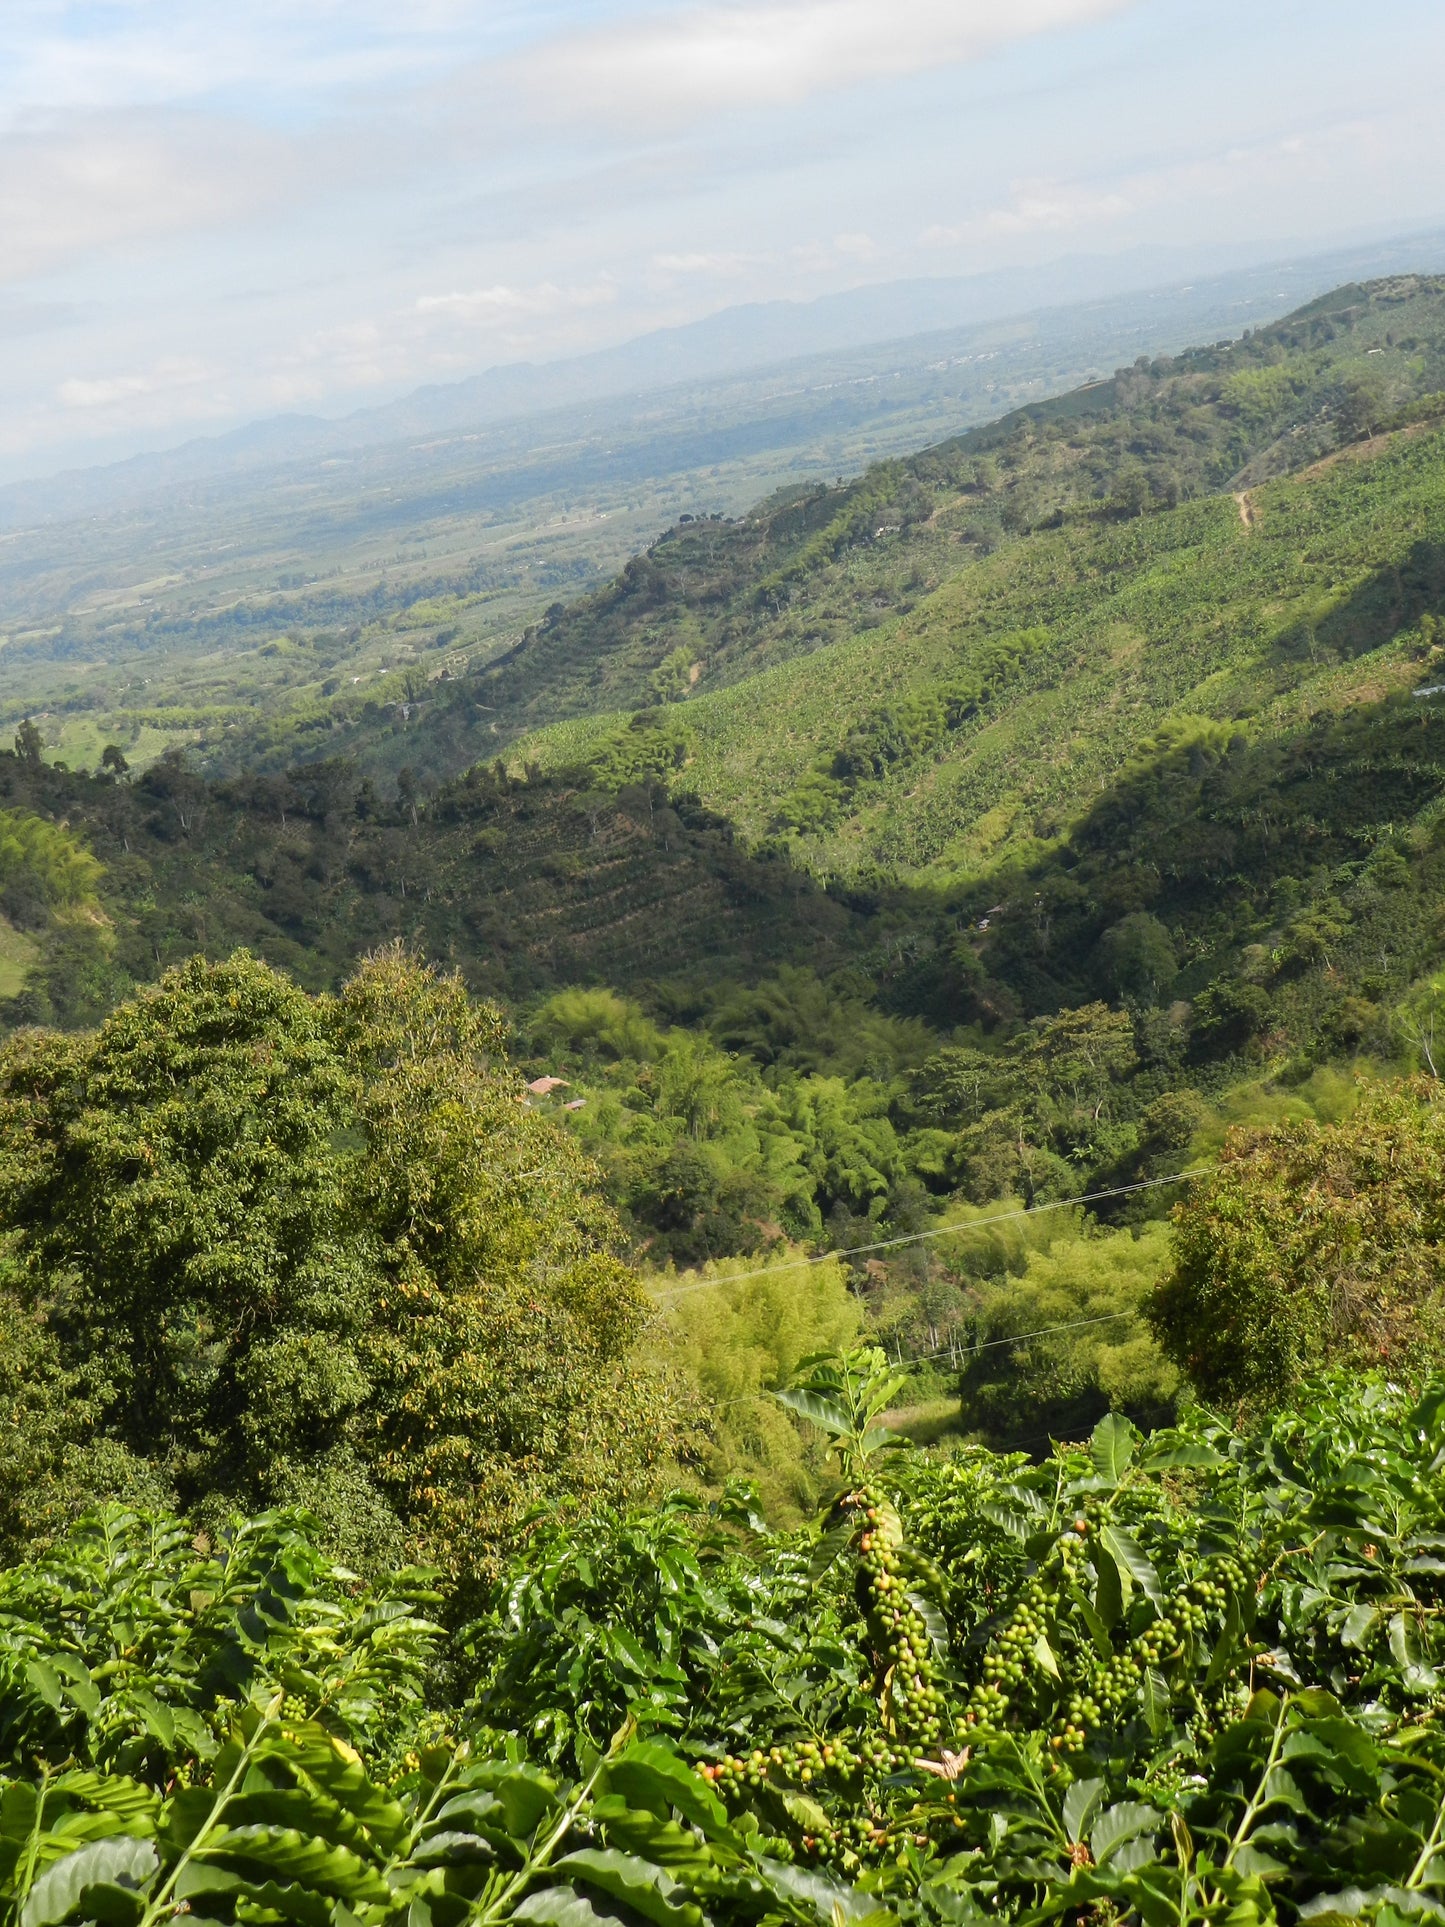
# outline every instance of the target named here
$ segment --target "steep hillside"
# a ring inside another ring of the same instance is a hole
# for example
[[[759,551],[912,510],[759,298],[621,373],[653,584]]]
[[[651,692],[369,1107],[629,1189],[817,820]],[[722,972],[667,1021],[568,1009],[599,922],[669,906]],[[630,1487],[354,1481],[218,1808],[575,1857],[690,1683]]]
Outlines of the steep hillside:
[[[198,747],[212,769],[271,767],[348,748],[374,773],[420,762],[438,775],[455,774],[476,753],[429,728],[452,679],[508,650],[549,605],[598,585],[684,513],[740,513],[781,485],[847,473],[990,419],[1020,402],[1063,391],[1141,353],[1164,354],[1270,314],[1328,284],[1329,264],[1315,259],[1126,296],[1053,310],[918,334],[938,318],[938,288],[918,287],[909,310],[895,302],[873,345],[841,352],[815,339],[801,358],[735,376],[684,380],[659,340],[622,356],[648,394],[583,401],[574,388],[568,405],[501,419],[485,397],[496,385],[440,389],[346,424],[278,423],[114,469],[71,475],[0,498],[0,730],[31,714],[64,761],[93,768],[110,741],[141,765],[174,746]]]
[[[572,779],[526,783],[480,768],[421,810],[409,790],[383,798],[344,764],[309,765],[288,775],[211,783],[167,760],[133,783],[58,770],[19,755],[0,755],[0,914],[13,911],[22,958],[0,982],[10,1022],[90,1022],[131,986],[192,952],[222,955],[243,944],[313,987],[333,987],[366,951],[397,937],[462,970],[475,990],[522,1000],[562,983],[685,980],[701,972],[750,976],[802,957],[826,971],[850,953],[859,918],[787,861],[749,856],[722,821],[645,783],[598,789]],[[53,849],[64,852],[95,896],[51,904],[44,888]],[[14,823],[37,856],[6,869],[4,826]]]
[[[72,777],[23,757],[0,760],[3,797],[84,835],[105,867],[111,969],[138,980],[183,951],[246,942],[320,985],[376,940],[402,933],[463,966],[473,984],[524,999],[571,981],[642,987],[689,976],[754,982],[789,961],[826,973],[844,958],[881,995],[946,1027],[990,1011],[1038,1012],[1116,990],[1094,952],[1112,923],[1137,910],[1169,920],[1183,996],[1230,972],[1269,914],[1278,845],[1198,872],[1212,810],[1240,808],[1272,821],[1270,758],[1330,769],[1309,810],[1315,844],[1290,860],[1303,903],[1364,839],[1402,832],[1434,796],[1432,717],[1388,699],[1431,675],[1445,593],[1445,433],[1432,422],[1445,370],[1445,282],[1419,278],[1345,290],[1246,340],[1138,368],[832,490],[815,488],[734,522],[689,523],[602,592],[554,612],[508,663],[462,681],[415,735],[460,753],[468,728],[498,742],[529,713],[594,708],[516,744],[507,781],[480,769],[427,799],[414,772],[376,789],[343,761],[209,783],[171,759],[135,783]],[[1103,872],[1121,862],[1142,768],[1182,741],[1224,773],[1154,827],[1127,904]],[[1018,909],[992,920],[961,980],[918,963],[1021,892],[1044,902],[1063,947],[1017,942]],[[1423,755],[1418,781],[1370,785],[1341,772]],[[65,969],[46,998],[30,956],[31,1000],[64,1016],[79,992]],[[595,707],[638,689],[653,699],[634,715]],[[1395,985],[1416,944],[1394,944],[1381,976]],[[1318,721],[1365,704],[1347,731]]]
[[[1445,280],[1411,277],[1342,290],[1244,339],[1138,365],[906,459],[877,465],[850,484],[790,490],[735,522],[697,522],[669,532],[607,587],[551,614],[513,652],[456,691],[455,708],[494,736],[604,709],[698,696],[907,615],[927,596],[1042,529],[1098,531],[1297,470],[1376,429],[1445,410]]]
[[[638,1248],[686,1262],[757,1249],[782,1236],[864,1243],[1001,1195],[1043,1199],[1177,1171],[1234,1104],[1341,1107],[1340,1066],[1445,1066],[1445,927],[1445,718],[1430,691],[1445,677],[1445,429],[1435,417],[1433,337],[1445,300],[1433,281],[1363,290],[1244,344],[1117,377],[1108,402],[1077,396],[839,491],[815,491],[736,523],[689,524],[600,596],[561,611],[491,681],[467,676],[436,708],[456,726],[444,762],[475,733],[501,744],[526,712],[612,700],[644,671],[649,703],[556,721],[434,790],[410,767],[384,782],[337,758],[211,779],[172,756],[142,775],[85,776],[44,764],[26,733],[0,764],[0,800],[38,852],[47,831],[92,857],[89,913],[12,891],[7,1019],[85,1023],[176,958],[248,945],[316,989],[336,984],[368,949],[400,936],[510,1003],[533,1068],[567,1079],[570,1124],[596,1153]],[[1146,416],[1195,478],[1173,492],[1141,462]],[[920,1257],[902,1324],[931,1332],[936,1272]],[[940,1317],[956,1322],[973,1285],[943,1279]],[[1274,411],[1250,426],[1241,399],[1264,382]],[[1048,511],[1035,520],[1003,511],[1025,489]],[[444,740],[428,714],[413,739]]]
[[[778,664],[885,626],[975,564],[1055,523],[1108,525],[1299,468],[1381,424],[1432,416],[1445,381],[1445,309],[1439,280],[1417,276],[1345,289],[1243,339],[1149,360],[911,456],[875,462],[851,482],[794,484],[734,520],[704,513],[743,502],[781,473],[826,476],[950,416],[937,385],[968,378],[974,415],[1071,378],[1083,338],[1106,347],[1095,318],[1077,317],[1078,340],[1015,368],[1009,339],[937,344],[920,365],[924,412],[899,416],[890,438],[841,447],[810,439],[790,469],[703,463],[687,493],[600,495],[553,480],[517,521],[506,514],[472,535],[406,478],[373,476],[363,491],[378,519],[363,562],[331,554],[332,522],[285,488],[270,507],[274,572],[258,587],[211,523],[225,505],[213,502],[166,545],[133,519],[86,529],[78,603],[57,574],[28,615],[11,608],[0,709],[15,720],[31,709],[66,758],[93,766],[109,740],[140,762],[181,740],[216,774],[346,755],[388,781],[403,767],[436,784],[541,726],[617,709],[696,698]],[[666,438],[651,416],[592,427],[609,459],[644,443],[660,461]],[[904,389],[882,365],[822,382],[814,399],[830,411],[844,392],[885,396]],[[567,603],[600,567],[613,568],[664,514],[680,519],[606,585]],[[365,478],[349,469],[329,477],[327,488],[358,489]],[[104,587],[121,557],[126,588]],[[326,551],[308,563],[295,544]],[[458,461],[481,459],[458,442]]]
[[[1195,719],[1175,722],[1146,744],[1064,836],[1031,861],[1003,865],[942,898],[930,942],[887,974],[887,1002],[941,1022],[984,1021],[1077,1007],[1095,998],[1132,1009],[1171,1009],[1176,1046],[1200,1062],[1260,1044],[1256,1054],[1299,1063],[1348,1053],[1363,1043],[1390,1055],[1392,1013],[1415,981],[1438,969],[1445,947],[1439,904],[1445,884],[1445,713],[1406,696],[1319,714],[1301,727],[1274,735]]]
[[[1421,622],[1445,606],[1445,434],[1410,429],[1285,480],[1117,524],[1081,519],[1010,545],[956,575],[889,624],[687,704],[674,713],[688,740],[687,783],[752,837],[781,836],[815,873],[863,880],[877,872],[952,882],[1059,835],[1154,730],[1178,714],[1285,729],[1313,713],[1418,682],[1433,632]],[[616,725],[596,720],[528,739],[522,753],[547,765],[583,761]]]

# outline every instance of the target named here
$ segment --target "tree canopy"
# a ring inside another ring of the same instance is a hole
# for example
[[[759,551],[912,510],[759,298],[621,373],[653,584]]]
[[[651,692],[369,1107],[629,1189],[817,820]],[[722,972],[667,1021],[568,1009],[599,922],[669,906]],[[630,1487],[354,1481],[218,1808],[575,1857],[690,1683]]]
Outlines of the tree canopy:
[[[1329,1363],[1405,1367],[1438,1350],[1445,1327],[1445,1280],[1440,1247],[1445,1228],[1445,1099],[1437,1082],[1368,1086],[1351,1116],[1332,1125],[1297,1119],[1267,1129],[1235,1131],[1226,1141],[1216,1168],[1196,1184],[1175,1213],[1173,1268],[1154,1294],[1150,1315],[1164,1346],[1207,1398],[1279,1403],[1309,1373]]]
[[[86,1035],[22,1032],[0,1054],[0,1219],[18,1258],[15,1288],[48,1359],[89,1415],[84,1446],[112,1448],[166,1480],[183,1503],[305,1501],[345,1547],[370,1556],[411,1544],[459,1575],[477,1567],[515,1519],[544,1496],[634,1485],[671,1436],[661,1382],[628,1362],[647,1315],[645,1294],[613,1253],[618,1229],[577,1146],[529,1107],[505,1056],[500,1014],[471,1002],[462,986],[393,949],[368,960],[337,997],[311,997],[251,955],[183,964]]]

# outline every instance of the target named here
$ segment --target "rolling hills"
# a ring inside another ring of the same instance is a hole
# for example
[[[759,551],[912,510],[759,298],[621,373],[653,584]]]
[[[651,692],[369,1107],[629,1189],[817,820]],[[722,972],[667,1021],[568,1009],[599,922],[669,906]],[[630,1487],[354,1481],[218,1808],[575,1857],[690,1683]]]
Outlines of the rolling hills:
[[[1335,1106],[1339,1067],[1429,1065],[1442,1003],[1445,736],[1445,282],[1412,276],[1341,291],[1250,337],[1149,363],[838,485],[788,489],[741,518],[681,522],[604,587],[551,610],[505,656],[430,693],[404,734],[410,765],[344,754],[397,740],[385,717],[266,735],[256,766],[208,775],[174,752],[143,772],[76,773],[47,762],[26,733],[0,761],[0,908],[9,924],[7,1021],[82,1024],[181,957],[247,947],[321,990],[381,943],[405,941],[508,1004],[527,1059],[578,1093],[571,1123],[599,1158],[639,1248],[692,1261],[793,1237],[866,1240],[1002,1194],[1042,1200],[1180,1170],[1197,1136],[1244,1106]]]
[[[1308,713],[1306,691],[1349,693],[1348,662],[1370,655],[1377,694],[1409,675],[1376,656],[1438,599],[1439,447],[1429,427],[1445,410],[1445,311],[1439,282],[1419,278],[1343,291],[1243,340],[1141,367],[867,475],[845,489],[790,497],[733,527],[686,529],[636,561],[611,588],[578,602],[483,679],[492,726],[547,719],[521,746],[545,767],[582,759],[611,721],[594,713],[605,704],[656,699],[666,664],[688,662],[683,701],[698,792],[755,836],[783,830],[818,874],[856,874],[874,864],[955,875],[1062,821],[1156,723],[1179,709],[1227,718]],[[908,698],[955,681],[961,693],[952,725],[904,716]],[[1001,682],[989,667],[1002,639],[1042,629]],[[969,691],[987,681],[986,718]],[[1399,423],[1397,440],[1370,435]]]
[[[1024,279],[988,289],[929,283],[823,310],[719,318],[686,341],[643,341],[594,367],[543,369],[431,392],[336,423],[285,421],[153,457],[0,492],[0,728],[33,717],[52,757],[92,769],[109,741],[139,764],[186,745],[207,769],[230,772],[345,752],[376,773],[409,765],[444,780],[489,747],[494,704],[472,717],[447,701],[554,606],[604,582],[663,528],[686,529],[685,516],[743,517],[771,490],[853,473],[1130,363],[1257,323],[1352,272],[1379,271],[1440,245],[1431,237],[1414,244],[1275,263],[1094,298],[1089,290],[1145,278],[1145,264],[1074,264],[1070,306],[1029,311],[1047,290]],[[852,633],[853,611],[845,605],[824,634]]]
[[[1059,391],[1129,355],[1168,349],[1287,305],[1287,290],[1324,286],[1325,265],[1314,260],[1089,301],[1086,277],[1070,307],[1019,313],[946,283],[863,304],[840,335],[801,308],[781,335],[767,316],[722,318],[687,342],[651,339],[592,365],[531,370],[434,391],[336,423],[293,419],[0,494],[0,723],[35,716],[54,755],[93,767],[108,740],[142,762],[177,744],[197,745],[209,765],[248,767],[302,724],[351,729],[369,761],[391,745],[374,718],[401,703],[401,736],[437,681],[504,652],[547,606],[602,581],[679,514],[738,513],[782,482],[849,472],[1027,399]]]
[[[212,781],[170,758],[136,783],[109,784],[17,759],[5,786],[77,824],[92,822],[113,895],[147,843],[164,881],[157,902],[212,900],[201,925],[274,950],[314,982],[383,933],[410,932],[512,996],[571,978],[643,983],[725,955],[742,975],[808,947],[744,934],[729,942],[711,915],[670,917],[671,957],[604,932],[617,858],[589,797],[636,791],[628,820],[659,875],[699,856],[718,905],[808,890],[803,871],[844,900],[918,929],[949,904],[1010,894],[1018,877],[1059,867],[1080,827],[1103,819],[1155,740],[1294,742],[1319,718],[1370,704],[1393,741],[1391,698],[1426,677],[1445,591],[1445,281],[1417,275],[1342,289],[1242,339],[1151,361],[842,483],[788,489],[739,519],[684,519],[602,588],[552,609],[503,657],[430,690],[408,730],[400,784],[344,760],[390,717],[272,732],[251,766]],[[157,963],[188,943],[173,918],[143,945]],[[512,774],[435,784],[482,753]],[[489,827],[461,848],[454,824],[475,815],[488,782]],[[296,865],[321,889],[278,884]],[[534,907],[553,934],[528,935]],[[447,923],[441,903],[473,905]],[[169,792],[207,798],[188,811]]]

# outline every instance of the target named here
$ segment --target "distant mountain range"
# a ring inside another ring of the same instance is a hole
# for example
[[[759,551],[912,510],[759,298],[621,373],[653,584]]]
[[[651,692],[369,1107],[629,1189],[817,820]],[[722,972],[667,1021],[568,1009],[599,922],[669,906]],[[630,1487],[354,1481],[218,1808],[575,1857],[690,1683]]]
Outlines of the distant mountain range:
[[[0,528],[96,513],[150,493],[428,436],[544,414],[551,410],[775,367],[798,358],[905,339],[1044,309],[1149,294],[1164,301],[1213,292],[1237,307],[1242,328],[1254,304],[1273,316],[1340,282],[1445,263],[1445,230],[1314,254],[1240,261],[1239,250],[1136,249],[1114,256],[1069,256],[1044,265],[955,278],[917,279],[865,286],[805,302],[781,300],[729,308],[690,324],[656,331],[607,349],[551,363],[502,365],[460,382],[422,387],[403,398],[333,419],[289,413],[105,466],[78,469],[0,487]]]

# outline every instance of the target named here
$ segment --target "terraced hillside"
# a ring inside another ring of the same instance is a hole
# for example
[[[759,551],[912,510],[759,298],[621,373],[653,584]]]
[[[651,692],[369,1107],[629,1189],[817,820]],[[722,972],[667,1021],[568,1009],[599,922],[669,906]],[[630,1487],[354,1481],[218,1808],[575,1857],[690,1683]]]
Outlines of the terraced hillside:
[[[671,728],[686,738],[685,782],[753,839],[780,838],[814,874],[859,880],[883,871],[905,879],[955,881],[1048,845],[1160,726],[1182,715],[1285,731],[1321,709],[1379,697],[1418,681],[1445,598],[1445,432],[1424,420],[1352,443],[1286,479],[1256,483],[1122,519],[1092,512],[1066,515],[965,564],[882,623],[714,690],[700,688],[670,714]],[[523,739],[519,753],[553,769],[590,760],[615,738],[619,718],[605,715],[556,726]]]
[[[1050,528],[1124,525],[1213,494],[1229,494],[1295,472],[1386,425],[1437,417],[1445,406],[1445,280],[1420,276],[1345,288],[1245,338],[1147,362],[899,461],[880,463],[849,484],[789,490],[739,519],[678,525],[602,590],[551,612],[509,657],[455,692],[455,704],[494,735],[648,701],[696,698],[760,671],[904,617],[951,579]]]
[[[458,965],[476,990],[521,999],[559,983],[686,979],[701,972],[747,976],[803,956],[826,970],[850,955],[859,918],[787,862],[749,855],[723,822],[694,805],[672,808],[661,788],[634,784],[609,793],[568,781],[517,782],[481,768],[421,810],[407,792],[384,799],[343,765],[308,766],[290,776],[209,783],[169,760],[131,784],[61,770],[0,752],[0,817],[39,828],[47,870],[27,843],[8,864],[0,836],[0,939],[26,948],[27,968],[13,969],[3,1010],[11,1021],[89,1022],[134,984],[187,955],[248,947],[312,987],[333,987],[368,950],[399,937],[436,960]],[[85,893],[73,906],[47,890],[52,844],[83,870]]]

